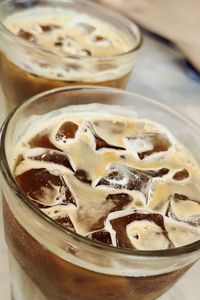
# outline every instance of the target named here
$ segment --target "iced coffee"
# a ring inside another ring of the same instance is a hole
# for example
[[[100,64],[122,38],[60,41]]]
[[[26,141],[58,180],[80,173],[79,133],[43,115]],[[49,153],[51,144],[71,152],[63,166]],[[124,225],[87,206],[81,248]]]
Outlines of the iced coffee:
[[[19,111],[21,118],[16,128],[15,118],[8,130],[12,130],[15,147],[7,151],[7,158],[12,178],[9,184],[12,188],[10,193],[5,189],[4,213],[5,233],[10,255],[13,299],[64,300],[107,300],[111,299],[142,300],[153,300],[165,292],[199,257],[200,219],[200,167],[193,155],[166,127],[145,116],[137,115],[136,110],[147,100],[141,99],[135,103],[135,108],[101,104],[80,104],[88,101],[95,92],[88,89],[87,95],[77,89],[69,99],[66,92],[56,92],[31,101],[25,110]],[[56,99],[61,108],[50,111],[47,104]],[[106,95],[100,90],[95,96],[96,102],[101,101]],[[76,98],[77,105],[63,105],[58,101],[74,102]],[[129,94],[120,100],[126,103]],[[113,90],[108,95],[113,102]],[[32,109],[37,109],[37,113],[30,113]],[[135,99],[129,99],[132,105]]]
[[[91,3],[87,3],[80,1],[72,1],[71,4],[66,1],[46,1],[34,3],[24,8],[22,4],[14,3],[15,11],[5,16],[0,16],[2,24],[2,28],[0,32],[1,39],[0,46],[0,79],[9,107],[15,106],[31,96],[48,89],[70,85],[77,85],[88,84],[109,86],[120,88],[124,88],[135,63],[135,55],[141,43],[141,39],[140,34],[136,26],[124,18],[117,15],[116,16],[105,9]],[[0,15],[6,8],[6,4],[0,8]]]
[[[45,122],[42,122],[42,118],[31,124],[31,129],[19,142],[13,157],[13,172],[17,183],[23,191],[42,212],[63,226],[87,238],[117,247],[122,247],[140,250],[156,250],[169,249],[186,245],[198,240],[200,236],[200,190],[198,186],[200,179],[200,168],[182,145],[164,128],[147,120],[129,118],[115,114],[110,115],[106,113],[109,109],[105,106],[91,105],[95,112],[90,113],[90,104],[83,107],[69,107],[61,113],[53,112],[59,117],[45,116]]]

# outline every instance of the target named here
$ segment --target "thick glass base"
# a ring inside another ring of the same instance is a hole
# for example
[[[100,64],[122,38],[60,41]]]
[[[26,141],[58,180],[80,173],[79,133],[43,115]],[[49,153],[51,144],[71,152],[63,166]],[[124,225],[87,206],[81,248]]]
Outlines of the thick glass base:
[[[12,300],[48,300],[41,292],[31,279],[30,279],[21,267],[14,257],[10,251],[9,254],[9,262],[10,268],[11,286],[11,290]]]

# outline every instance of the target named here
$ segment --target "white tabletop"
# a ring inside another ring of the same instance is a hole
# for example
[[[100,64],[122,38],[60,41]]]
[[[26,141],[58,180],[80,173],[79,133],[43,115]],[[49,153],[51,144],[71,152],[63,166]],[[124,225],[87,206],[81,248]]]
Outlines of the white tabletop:
[[[167,46],[149,36],[145,36],[143,49],[141,51],[138,58],[135,70],[132,75],[128,85],[126,89],[158,100],[171,106],[175,109],[181,111],[192,119],[200,124],[200,81],[199,84],[188,77],[181,62],[181,55]],[[200,273],[200,260],[191,270],[184,275],[174,287],[158,300],[196,300],[200,299],[200,287],[199,283]],[[3,239],[1,208],[0,209],[0,300],[10,300],[9,287],[9,278],[6,246]],[[0,108],[0,123],[3,118],[3,97],[1,97]]]

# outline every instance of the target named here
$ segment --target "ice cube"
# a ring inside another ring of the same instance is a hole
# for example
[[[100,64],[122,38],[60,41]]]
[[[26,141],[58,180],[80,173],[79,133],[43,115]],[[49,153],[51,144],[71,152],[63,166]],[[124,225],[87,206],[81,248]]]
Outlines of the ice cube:
[[[45,131],[42,132],[38,134],[29,141],[29,143],[30,147],[35,148],[35,147],[39,147],[48,149],[52,149],[59,150],[51,141],[49,137],[49,132],[45,130]]]
[[[61,26],[60,26],[56,24],[44,24],[39,26],[41,27],[41,28],[43,32],[48,32],[52,31],[56,29],[61,29]]]
[[[51,173],[44,168],[39,169],[31,169],[19,175],[15,178],[18,184],[22,190],[37,206],[41,208],[48,207],[60,204],[65,205],[71,203],[77,205],[74,198],[66,184],[61,174],[57,170],[56,174]]]
[[[56,139],[57,141],[61,141],[65,144],[68,139],[72,139],[75,138],[76,133],[78,129],[78,125],[73,122],[69,121],[65,122],[64,122],[60,127],[57,133],[56,134]]]
[[[147,185],[152,176],[144,171],[132,168],[125,165],[117,164],[113,164],[109,169],[105,177],[102,177],[97,184],[97,186],[103,186],[101,185],[107,186],[110,188],[118,189],[137,190],[137,191],[146,192]]]
[[[121,210],[130,203],[131,203],[133,199],[129,194],[125,193],[118,193],[114,194],[110,194],[106,197],[106,201],[111,201],[113,202],[115,206],[114,207],[111,211],[116,211]]]
[[[168,138],[166,134],[162,133],[163,134],[159,133],[153,132],[155,133],[144,132],[146,133],[141,133],[137,134],[127,137],[128,144],[130,147],[139,158],[141,161],[145,158],[150,156],[155,153],[159,153],[166,152],[171,147],[171,143]]]
[[[70,209],[69,206],[65,206],[61,204],[60,206],[59,204],[52,207],[46,208],[42,208],[41,210],[48,216],[52,219],[56,221],[60,224],[66,228],[71,229],[69,230],[75,231],[75,228],[70,218],[69,213]],[[71,210],[73,209],[73,205],[71,205]]]
[[[160,250],[160,244],[162,244],[162,248],[170,248],[175,247],[169,238],[167,230],[166,230],[163,216],[161,214],[148,212],[141,210],[132,210],[125,212],[127,214],[121,215],[117,212],[112,213],[109,217],[109,221],[113,229],[116,233],[116,243],[118,247],[131,248],[135,249],[148,250],[156,249],[155,240],[158,232],[159,243],[158,247]],[[146,240],[151,232],[153,231],[153,239],[151,235],[151,240],[146,243]],[[149,242],[152,241],[152,243]]]
[[[116,150],[125,150],[125,148],[113,145],[110,144],[99,136],[96,132],[92,124],[88,122],[88,127],[91,132],[93,135],[95,140],[96,146],[96,150],[98,150],[102,148],[106,148]]]
[[[68,168],[73,171],[73,169],[70,162],[69,157],[65,154],[57,151],[51,150],[45,150],[44,152],[38,155],[29,156],[29,158],[36,160],[41,161],[49,162],[64,166],[64,167]]]
[[[95,241],[97,241],[104,244],[108,245],[112,245],[112,243],[111,236],[109,232],[103,229],[103,230],[96,231],[91,233],[87,235],[87,237]]]
[[[77,170],[75,173],[76,178],[77,178],[81,181],[85,183],[90,184],[92,183],[92,179],[91,181],[89,174],[85,171],[83,170]]]
[[[82,29],[83,33],[90,33],[96,30],[96,28],[92,25],[88,23],[84,22],[79,22],[74,25],[74,26],[78,27]]]
[[[61,217],[59,217],[55,218],[56,222],[57,222],[66,228],[71,229],[69,230],[75,231],[75,230],[74,226],[69,217],[70,216],[65,215],[67,216]]]
[[[194,226],[200,226],[200,201],[198,200],[194,200],[187,196],[176,193],[169,197],[169,204],[165,215],[175,220],[182,222],[187,223]]]

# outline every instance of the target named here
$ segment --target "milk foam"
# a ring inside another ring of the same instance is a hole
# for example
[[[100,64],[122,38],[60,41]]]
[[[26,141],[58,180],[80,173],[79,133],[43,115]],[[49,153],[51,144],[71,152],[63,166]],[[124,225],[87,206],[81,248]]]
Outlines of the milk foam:
[[[88,82],[94,82],[110,80],[120,78],[130,72],[134,63],[134,59],[132,55],[120,60],[117,56],[130,51],[135,47],[136,43],[130,33],[126,33],[120,30],[109,23],[82,12],[69,9],[61,8],[42,7],[40,8],[30,8],[25,11],[13,14],[5,19],[4,24],[7,29],[16,35],[20,36],[50,52],[47,52],[43,55],[35,50],[25,49],[15,47],[15,52],[11,50],[6,52],[7,57],[21,68],[29,72],[49,78],[60,80],[70,80]],[[76,60],[71,57],[76,56],[83,59]],[[108,57],[103,63],[101,57]],[[49,53],[56,54],[54,57]],[[113,59],[108,58],[113,57]]]
[[[25,131],[22,137],[18,139],[13,157],[11,158],[13,171],[16,177],[31,169],[38,169],[45,168],[52,174],[60,174],[74,197],[76,204],[61,205],[58,194],[47,194],[43,203],[51,202],[50,207],[41,210],[55,220],[58,216],[68,215],[77,233],[86,236],[99,230],[94,230],[93,227],[101,218],[105,218],[102,229],[110,233],[113,246],[117,246],[117,234],[112,222],[117,219],[136,214],[145,218],[137,219],[128,223],[126,227],[126,234],[133,248],[144,250],[156,250],[182,246],[198,240],[200,236],[200,190],[199,186],[200,176],[200,168],[190,152],[174,138],[168,130],[160,125],[148,120],[141,119],[134,115],[130,117],[128,111],[120,107],[112,107],[105,105],[93,105],[72,106],[39,117],[35,116],[29,123],[24,125]],[[45,153],[45,148],[30,148],[29,141],[41,132],[41,128],[49,133],[49,138],[52,144],[60,150],[47,150],[52,154],[56,152],[67,155],[74,171],[61,165],[50,162],[37,160],[32,158]],[[169,148],[165,151],[161,151],[157,153],[151,153],[142,159],[138,156],[138,151],[144,151],[152,150],[153,145],[149,142],[148,133],[160,134],[168,140]],[[78,129],[73,139],[60,140],[56,139],[56,135],[63,122],[71,121],[78,125]],[[114,212],[115,202],[106,200],[109,195],[114,195],[119,193],[128,194],[132,200],[122,208]],[[95,149],[96,145],[91,126],[97,135],[111,145],[121,147],[117,150],[110,148]],[[90,176],[91,184],[80,181],[74,174],[78,170],[85,170]],[[139,140],[134,149],[134,143],[129,147],[130,136],[140,136],[147,134],[147,144],[144,139],[141,146]],[[174,175],[184,169],[188,171],[189,176],[180,180],[173,179]],[[142,176],[137,188],[130,188],[129,184],[134,175],[134,180],[138,180],[138,176]],[[148,219],[153,213],[163,222],[165,229],[153,220]],[[109,179],[109,174],[117,170],[120,175]],[[18,155],[23,155],[23,160],[15,166]],[[162,169],[169,170],[160,176],[155,173]],[[187,199],[181,198],[175,195],[184,195]],[[110,184],[105,185],[105,179]],[[145,184],[141,184],[142,179]]]

